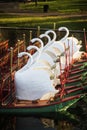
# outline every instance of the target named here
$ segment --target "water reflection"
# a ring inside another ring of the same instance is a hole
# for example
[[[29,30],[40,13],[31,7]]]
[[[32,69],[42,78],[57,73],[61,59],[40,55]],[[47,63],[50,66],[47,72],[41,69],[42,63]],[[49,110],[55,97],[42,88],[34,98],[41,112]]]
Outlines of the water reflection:
[[[32,117],[22,117],[24,118],[20,117],[17,117],[16,119],[15,130],[25,130],[23,129],[27,130],[31,129],[29,130],[45,130],[43,129],[48,130],[55,130],[54,125],[54,124],[53,120],[48,119],[46,120],[38,118]]]
[[[33,116],[9,116],[11,115],[7,116],[3,116],[1,117],[0,115],[0,130],[87,130],[87,98],[86,98],[85,97],[83,101],[83,99],[79,101],[76,105],[72,106],[68,112],[63,113],[62,112],[60,117],[59,113],[54,113],[56,114],[52,113],[51,112],[50,117],[47,117],[47,112],[46,114],[45,112],[43,117],[37,116],[39,117]],[[74,120],[78,117],[79,120],[78,121]],[[86,99],[86,101],[85,100]]]
[[[64,121],[46,118],[29,117],[6,117],[8,118],[4,118],[2,125],[0,125],[0,129],[1,128],[0,130],[29,130],[29,129],[32,130],[72,130],[73,126],[72,127],[72,123],[70,123],[64,120]]]

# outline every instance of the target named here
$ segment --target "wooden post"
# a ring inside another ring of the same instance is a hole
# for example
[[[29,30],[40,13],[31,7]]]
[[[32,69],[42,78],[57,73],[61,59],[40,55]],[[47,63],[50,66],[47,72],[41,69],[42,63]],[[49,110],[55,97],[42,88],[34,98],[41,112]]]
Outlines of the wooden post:
[[[69,67],[70,65],[70,50],[69,39],[68,40],[68,48],[69,48],[68,52],[69,62]]]
[[[26,51],[26,45],[25,34],[23,34],[23,38],[24,44],[24,51]]]
[[[73,34],[72,37],[72,63],[73,61],[73,53],[74,55],[73,50],[74,47],[73,42]]]
[[[32,38],[32,32],[31,29],[29,34],[31,34],[29,36],[29,40],[33,39]]]
[[[85,28],[83,29],[84,33],[84,37],[85,49],[87,53],[87,48],[86,39],[86,35]]]
[[[11,75],[12,73],[13,69],[12,71],[13,58],[13,49],[14,48],[10,47],[10,71]]]
[[[19,55],[20,45],[20,40],[18,40],[17,45],[18,49],[18,53]],[[17,68],[19,69],[19,57],[17,61],[17,65],[18,67]]]
[[[56,23],[54,23],[53,26],[53,30],[57,29],[56,28]]]
[[[67,57],[66,46],[64,42],[64,48],[66,60],[65,67],[67,67]]]
[[[38,26],[37,35],[38,38],[40,34],[40,26]]]
[[[9,85],[9,89],[8,87],[10,94],[11,99],[12,97],[12,78],[13,66],[12,68],[13,64],[13,47],[10,47],[10,79],[7,80],[10,80]]]

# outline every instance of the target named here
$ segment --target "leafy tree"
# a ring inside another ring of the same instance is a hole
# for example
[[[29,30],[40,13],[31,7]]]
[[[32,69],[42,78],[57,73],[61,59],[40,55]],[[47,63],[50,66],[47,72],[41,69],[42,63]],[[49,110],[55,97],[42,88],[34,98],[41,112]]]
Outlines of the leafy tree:
[[[81,81],[84,82],[87,80],[87,72],[84,72],[81,77]],[[79,68],[83,69],[87,69],[87,62],[83,64],[84,65]]]

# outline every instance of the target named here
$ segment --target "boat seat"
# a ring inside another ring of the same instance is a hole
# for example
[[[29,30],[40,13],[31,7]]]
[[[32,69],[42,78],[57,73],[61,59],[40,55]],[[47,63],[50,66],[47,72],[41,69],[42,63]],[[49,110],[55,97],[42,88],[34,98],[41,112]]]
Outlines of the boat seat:
[[[23,100],[15,99],[14,104],[17,104],[15,105],[20,104],[18,105],[26,104],[24,105],[29,104],[37,104],[39,101],[39,99],[35,100]]]
[[[34,101],[33,99],[32,104],[37,104],[39,101],[39,99],[35,100]]]
[[[49,92],[43,95],[40,99],[41,100],[48,100],[48,101],[52,99],[54,99],[55,95],[60,92],[58,91],[60,90],[56,90],[56,92]]]

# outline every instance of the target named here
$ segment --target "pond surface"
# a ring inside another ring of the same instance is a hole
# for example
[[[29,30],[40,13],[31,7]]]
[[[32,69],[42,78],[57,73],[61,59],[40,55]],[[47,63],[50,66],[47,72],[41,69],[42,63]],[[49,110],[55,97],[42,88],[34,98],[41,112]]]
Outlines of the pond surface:
[[[50,118],[46,117],[46,113],[44,113],[45,116],[44,117],[28,116],[3,116],[1,117],[0,115],[0,130],[87,130],[87,96],[85,97],[75,104],[65,112],[65,114],[59,117],[60,116],[56,113],[51,113],[52,116]]]
[[[30,117],[10,117],[12,118],[7,118],[5,119],[2,127],[1,126],[1,130],[72,130],[73,126],[72,124],[67,122],[68,121],[58,121],[57,119],[56,123],[54,119],[44,118]]]

